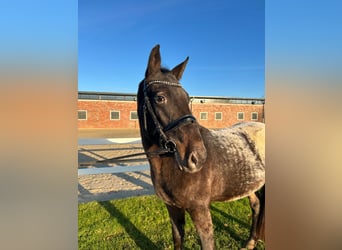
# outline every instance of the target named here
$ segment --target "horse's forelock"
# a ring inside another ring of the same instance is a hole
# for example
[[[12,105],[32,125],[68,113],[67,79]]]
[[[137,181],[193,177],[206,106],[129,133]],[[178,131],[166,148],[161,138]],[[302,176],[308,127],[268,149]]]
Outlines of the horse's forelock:
[[[170,69],[169,69],[165,67],[161,67],[161,69],[160,69],[162,73],[170,73],[171,72]]]

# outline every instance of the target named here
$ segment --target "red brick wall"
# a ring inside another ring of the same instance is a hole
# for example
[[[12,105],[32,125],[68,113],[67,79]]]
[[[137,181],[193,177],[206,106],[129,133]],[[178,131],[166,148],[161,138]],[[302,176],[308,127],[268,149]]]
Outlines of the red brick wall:
[[[135,129],[139,128],[138,120],[130,120],[130,111],[136,111],[136,102],[132,101],[116,101],[94,100],[78,100],[78,110],[87,110],[87,120],[78,120],[78,128],[130,128]],[[192,107],[193,115],[197,118],[199,123],[204,126],[210,128],[221,128],[230,126],[241,121],[237,119],[237,112],[244,112],[244,121],[251,121],[251,112],[258,112],[258,121],[263,122],[263,105],[257,104],[254,105],[250,104],[225,104],[203,103],[192,103]],[[110,120],[110,111],[120,111],[120,120]],[[200,120],[200,112],[208,112],[208,120]],[[222,112],[222,120],[215,120],[215,112]]]
[[[86,100],[78,100],[78,110],[87,110],[87,120],[78,120],[78,128],[131,128],[135,129],[139,128],[139,124],[138,120],[130,120],[130,111],[136,111],[136,102],[126,101],[108,101],[100,100],[102,101]],[[120,120],[110,120],[110,111],[120,111]]]
[[[212,128],[221,128],[230,126],[239,122],[246,121],[252,121],[251,116],[252,112],[258,112],[258,120],[255,121],[263,122],[263,105],[241,104],[219,104],[207,103],[199,104],[195,103],[197,104],[192,104],[192,110],[194,115],[198,120],[199,123],[205,127]],[[200,112],[208,112],[208,120],[200,120]],[[222,120],[215,120],[215,112],[222,112]],[[237,112],[244,112],[244,120],[237,120]]]

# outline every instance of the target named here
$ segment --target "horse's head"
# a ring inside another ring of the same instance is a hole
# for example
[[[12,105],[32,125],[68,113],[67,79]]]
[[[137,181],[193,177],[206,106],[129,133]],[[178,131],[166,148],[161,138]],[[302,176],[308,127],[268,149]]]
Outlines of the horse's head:
[[[199,126],[192,114],[189,105],[189,94],[184,90],[179,82],[186,66],[188,59],[178,65],[171,70],[161,68],[161,59],[159,49],[159,44],[152,49],[150,54],[144,80],[140,83],[138,93],[138,113],[142,138],[144,143],[151,147],[154,143],[160,147],[167,150],[174,155],[180,169],[192,173],[199,171],[206,160],[207,152],[200,133]]]

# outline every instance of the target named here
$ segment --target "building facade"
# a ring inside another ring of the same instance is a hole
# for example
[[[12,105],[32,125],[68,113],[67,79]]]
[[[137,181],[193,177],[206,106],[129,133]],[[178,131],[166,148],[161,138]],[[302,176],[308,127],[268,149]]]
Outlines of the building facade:
[[[139,124],[137,114],[137,99],[135,94],[116,93],[96,92],[88,92],[80,91],[78,94],[78,128],[82,129],[85,128],[89,129],[94,128],[113,129],[117,128],[122,129],[139,129]],[[239,122],[252,121],[264,122],[264,99],[260,98],[234,98],[218,97],[192,96],[190,99],[190,108],[200,124],[208,128],[220,128],[227,127]]]

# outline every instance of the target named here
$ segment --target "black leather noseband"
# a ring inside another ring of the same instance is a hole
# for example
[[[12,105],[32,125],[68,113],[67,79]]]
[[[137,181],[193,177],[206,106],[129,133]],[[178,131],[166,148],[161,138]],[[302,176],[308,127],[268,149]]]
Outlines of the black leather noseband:
[[[196,121],[196,118],[194,116],[190,115],[185,115],[176,120],[171,122],[163,128],[163,131],[166,132],[170,130],[174,129],[183,124],[190,123],[192,123]]]

